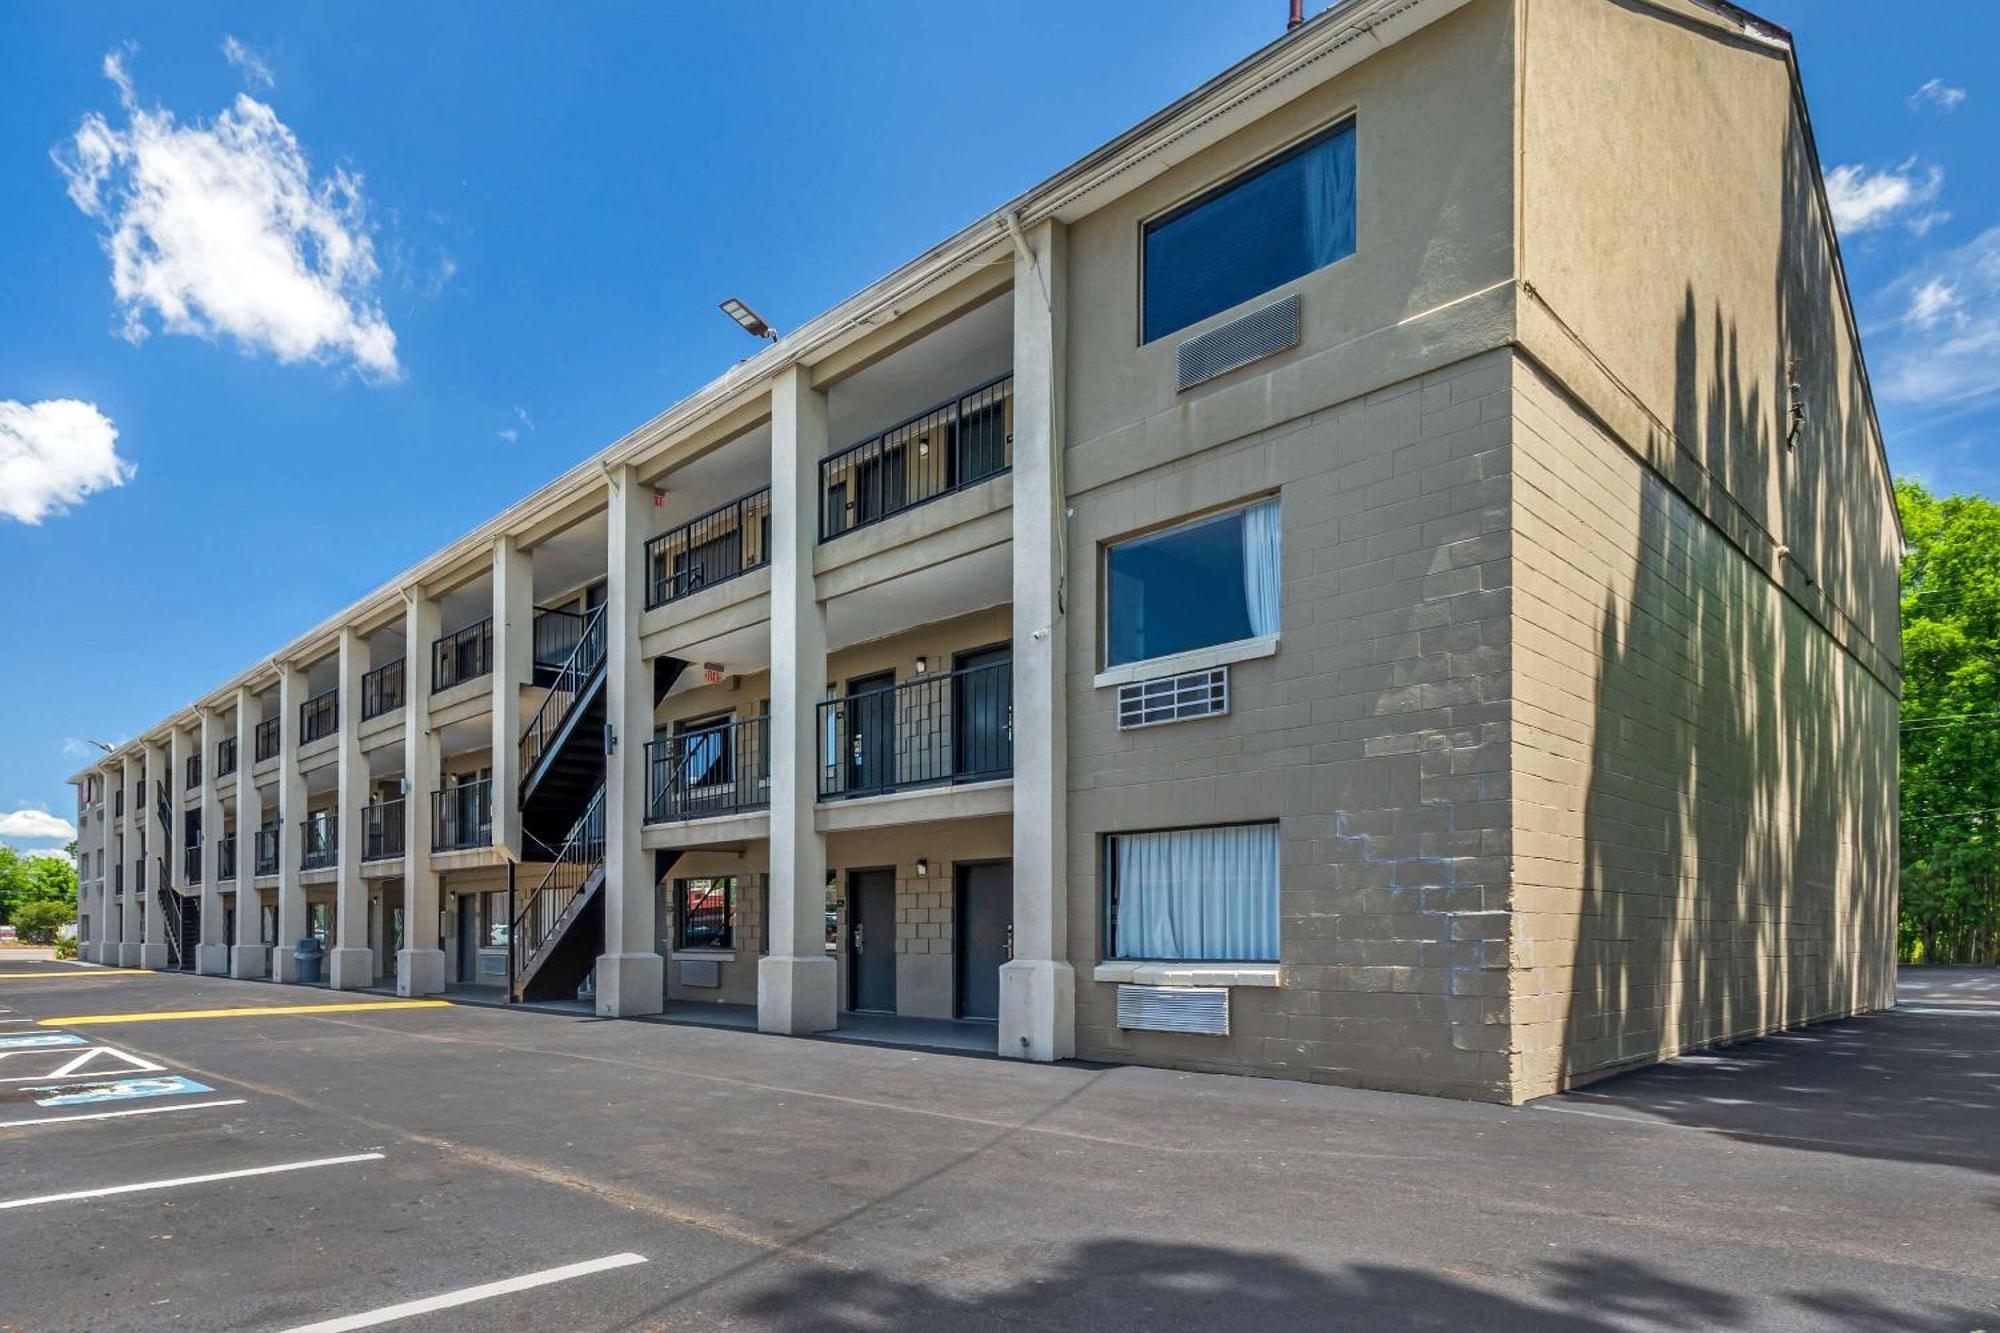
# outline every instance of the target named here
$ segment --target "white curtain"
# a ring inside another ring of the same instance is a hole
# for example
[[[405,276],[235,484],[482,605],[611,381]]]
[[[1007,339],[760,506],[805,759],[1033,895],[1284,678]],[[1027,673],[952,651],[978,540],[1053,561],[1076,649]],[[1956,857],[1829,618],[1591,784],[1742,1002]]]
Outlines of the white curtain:
[[[1281,514],[1278,501],[1274,499],[1248,508],[1243,514],[1242,533],[1245,596],[1252,635],[1260,637],[1279,634],[1281,613]]]
[[[1164,960],[1277,961],[1278,955],[1278,826],[1262,824],[1123,835],[1114,838],[1114,873],[1116,877],[1116,925],[1113,958]]]

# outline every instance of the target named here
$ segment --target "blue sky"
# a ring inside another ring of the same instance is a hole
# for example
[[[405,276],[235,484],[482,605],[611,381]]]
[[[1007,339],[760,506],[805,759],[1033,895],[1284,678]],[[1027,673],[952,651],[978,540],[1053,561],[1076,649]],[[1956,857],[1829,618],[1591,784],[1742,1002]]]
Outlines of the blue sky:
[[[709,380],[754,347],[714,306],[738,294],[784,329],[810,317],[1256,48],[1282,27],[1284,0],[718,3],[663,6],[41,4],[0,7],[0,215],[0,579],[11,634],[0,660],[0,839],[28,849],[56,846],[90,739],[125,739]],[[1760,11],[1795,31],[1894,466],[1941,488],[2000,494],[2000,158],[1999,5],[1934,0],[1893,25],[1873,0],[1769,0]]]

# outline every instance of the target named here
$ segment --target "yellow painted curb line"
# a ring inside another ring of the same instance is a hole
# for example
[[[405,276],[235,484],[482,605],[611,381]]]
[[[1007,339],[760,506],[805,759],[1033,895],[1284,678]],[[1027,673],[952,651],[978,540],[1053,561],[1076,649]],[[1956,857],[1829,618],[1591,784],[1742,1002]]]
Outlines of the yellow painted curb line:
[[[37,1020],[38,1025],[64,1027],[91,1025],[201,1019],[303,1015],[444,1007],[451,1007],[451,1002],[442,1000],[402,1000],[373,1002],[205,1009],[181,1011],[159,1011],[46,1018]]]
[[[152,969],[117,969],[25,972],[0,972],[0,981],[19,979],[52,978],[82,978],[124,976],[153,975]]]

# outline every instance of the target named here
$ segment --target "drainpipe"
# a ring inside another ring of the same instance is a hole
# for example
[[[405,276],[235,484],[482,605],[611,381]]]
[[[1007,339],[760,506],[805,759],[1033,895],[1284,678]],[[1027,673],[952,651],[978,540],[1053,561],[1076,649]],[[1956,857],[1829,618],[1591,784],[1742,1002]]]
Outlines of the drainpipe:
[[[1291,31],[1302,25],[1304,21],[1303,10],[1303,0],[1291,0],[1287,32]]]

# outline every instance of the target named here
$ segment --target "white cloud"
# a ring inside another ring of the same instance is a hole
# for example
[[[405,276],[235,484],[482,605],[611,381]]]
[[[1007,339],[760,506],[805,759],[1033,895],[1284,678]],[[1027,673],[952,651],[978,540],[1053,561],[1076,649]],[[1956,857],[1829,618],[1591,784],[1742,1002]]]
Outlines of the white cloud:
[[[1965,100],[1967,94],[1964,89],[1947,85],[1939,78],[1934,77],[1926,81],[1906,99],[1911,109],[1916,110],[1928,105],[1943,110],[1950,110]]]
[[[68,822],[44,810],[22,809],[0,815],[0,836],[42,839],[74,839],[78,831]]]
[[[97,749],[85,740],[73,737],[65,737],[61,748],[63,755],[71,757],[90,757],[98,753]]]
[[[2000,397],[2000,227],[1993,227],[1964,246],[1947,252],[1891,285],[1883,295],[1901,313],[1882,333],[1879,355],[1881,388],[1888,398],[1934,407],[1959,406]]]
[[[70,855],[65,848],[57,847],[41,848],[26,849],[22,854],[28,857],[44,857],[66,861],[75,865],[75,858]]]
[[[122,485],[136,473],[133,465],[116,454],[117,428],[92,404],[76,400],[60,399],[26,403],[0,399],[0,515],[26,524],[35,525],[51,513],[59,514],[95,491]]]
[[[227,61],[241,72],[247,85],[268,89],[274,87],[275,80],[266,62],[253,50],[232,35],[225,35],[221,45],[222,53]]]
[[[125,335],[136,343],[150,334],[149,315],[168,333],[231,337],[247,349],[267,349],[283,362],[347,360],[373,379],[397,377],[396,339],[374,294],[379,273],[359,176],[342,168],[316,180],[296,137],[269,106],[243,93],[211,123],[179,124],[171,111],[140,106],[119,54],[106,56],[104,73],[117,87],[126,122],[121,128],[92,112],[55,156],[76,207],[102,223]]]
[[[526,410],[518,405],[513,408],[518,424],[498,430],[497,435],[502,441],[510,443],[516,442],[524,431],[531,433],[536,430],[536,425]]]
[[[1943,170],[1937,166],[1921,167],[1914,157],[1897,166],[1873,171],[1860,164],[1837,165],[1826,174],[1825,185],[1834,223],[1842,235],[1855,235],[1887,224],[1935,200],[1943,185]],[[1929,210],[1907,221],[1920,235],[1948,215]]]

